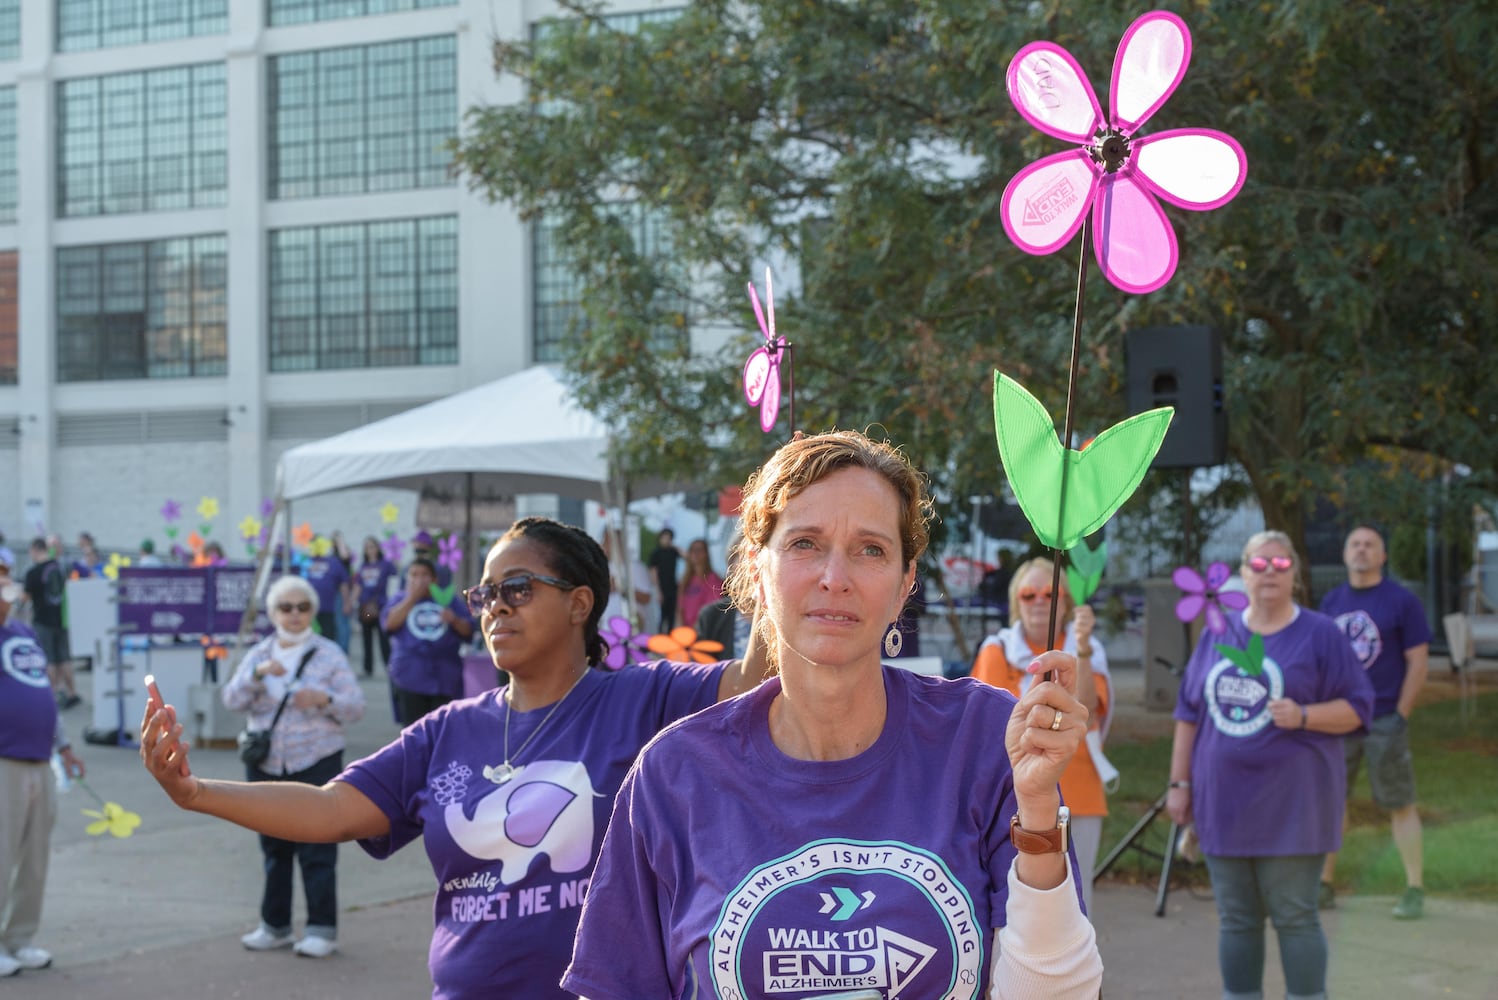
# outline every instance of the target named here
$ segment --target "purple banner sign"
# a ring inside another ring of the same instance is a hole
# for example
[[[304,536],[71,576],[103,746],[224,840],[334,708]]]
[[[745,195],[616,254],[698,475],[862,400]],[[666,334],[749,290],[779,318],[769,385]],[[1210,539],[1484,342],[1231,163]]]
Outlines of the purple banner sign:
[[[214,604],[212,615],[212,628],[215,633],[233,635],[239,632],[243,616],[253,591],[255,580],[255,571],[253,567],[226,566],[213,568],[212,575]],[[263,607],[257,611],[254,627],[256,634],[265,634],[271,627]]]
[[[127,634],[139,635],[203,633],[209,627],[211,611],[211,570],[207,568],[152,568],[126,567],[119,571],[118,621]]]

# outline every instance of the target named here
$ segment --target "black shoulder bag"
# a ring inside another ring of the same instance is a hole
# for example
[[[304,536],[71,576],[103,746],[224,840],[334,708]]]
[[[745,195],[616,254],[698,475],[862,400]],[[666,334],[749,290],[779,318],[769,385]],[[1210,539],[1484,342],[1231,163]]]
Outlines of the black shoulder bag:
[[[246,728],[239,733],[236,738],[240,759],[247,765],[258,766],[270,755],[272,732],[279,720],[292,693],[289,688],[283,697],[269,726],[261,730]],[[304,655],[292,680],[293,684],[298,680],[307,664],[315,655],[316,647],[312,646]]]

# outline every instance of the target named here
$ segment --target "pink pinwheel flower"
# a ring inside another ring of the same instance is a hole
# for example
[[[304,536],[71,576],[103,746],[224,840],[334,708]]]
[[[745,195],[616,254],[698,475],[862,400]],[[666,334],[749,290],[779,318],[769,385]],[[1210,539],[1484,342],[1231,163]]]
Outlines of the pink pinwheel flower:
[[[440,540],[437,561],[438,565],[443,566],[454,572],[459,570],[462,560],[462,552],[460,536],[451,533]]]
[[[407,543],[396,534],[390,534],[380,544],[385,558],[394,564],[400,564]]]
[[[1225,562],[1217,561],[1209,565],[1205,579],[1194,567],[1182,565],[1172,573],[1172,580],[1184,595],[1177,603],[1174,613],[1183,624],[1193,621],[1206,611],[1206,627],[1215,635],[1223,634],[1227,627],[1224,609],[1241,610],[1249,604],[1247,595],[1238,591],[1224,591],[1220,588],[1231,578],[1231,569]]]
[[[771,271],[766,268],[766,305],[768,309],[768,322],[752,281],[748,285],[748,292],[760,330],[767,343],[755,349],[747,359],[743,372],[743,384],[746,401],[752,406],[759,406],[760,427],[766,434],[773,431],[777,420],[781,397],[780,362],[788,345],[776,332]]]
[[[1139,17],[1122,36],[1114,64],[1107,118],[1079,62],[1064,48],[1046,40],[1029,43],[1016,54],[1007,71],[1007,90],[1019,113],[1040,131],[1081,146],[1034,162],[1015,175],[1002,195],[1001,216],[1006,233],[1024,252],[1046,255],[1068,243],[1092,209],[1094,254],[1110,282],[1126,292],[1144,294],[1168,282],[1179,262],[1176,235],[1157,198],[1191,210],[1208,210],[1225,204],[1237,194],[1246,179],[1246,157],[1241,146],[1226,133],[1200,128],[1175,129],[1139,137],[1138,130],[1162,106],[1183,79],[1191,54],[1190,34],[1180,16],[1156,10]]]
[[[646,650],[645,644],[650,637],[644,633],[635,634],[628,620],[622,616],[614,615],[609,618],[600,631],[601,636],[610,647],[602,665],[611,670],[617,670],[638,659],[638,655]]]

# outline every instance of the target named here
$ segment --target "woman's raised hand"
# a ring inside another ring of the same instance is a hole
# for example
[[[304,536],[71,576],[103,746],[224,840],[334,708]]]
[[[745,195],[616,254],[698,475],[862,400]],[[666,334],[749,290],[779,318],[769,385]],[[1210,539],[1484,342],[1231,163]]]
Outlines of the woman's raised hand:
[[[188,760],[189,744],[182,738],[183,726],[178,722],[175,709],[151,696],[147,699],[140,730],[140,756],[147,770],[178,806],[186,807],[199,791],[198,779],[192,775]]]
[[[1074,656],[1058,651],[1050,651],[1034,659],[1026,670],[1037,677],[1011,714],[1005,741],[1013,772],[1016,797],[1021,800],[1054,796],[1060,776],[1084,740],[1088,725],[1089,712],[1076,698],[1077,668]],[[1040,679],[1048,671],[1054,671],[1053,680]]]

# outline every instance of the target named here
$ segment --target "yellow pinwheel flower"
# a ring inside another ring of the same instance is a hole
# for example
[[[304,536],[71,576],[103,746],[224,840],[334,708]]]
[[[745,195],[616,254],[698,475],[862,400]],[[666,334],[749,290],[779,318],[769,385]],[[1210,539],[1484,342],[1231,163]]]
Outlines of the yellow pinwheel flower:
[[[379,510],[383,524],[394,524],[397,520],[399,516],[399,509],[394,503],[388,502]]]
[[[320,558],[328,556],[332,550],[332,544],[330,539],[325,536],[317,536],[310,544],[308,550],[312,556]]]
[[[126,810],[115,802],[104,802],[102,811],[86,809],[82,810],[83,815],[96,818],[85,828],[88,835],[99,835],[107,832],[117,838],[128,838],[141,823],[141,818],[138,814]]]
[[[111,554],[109,559],[102,572],[107,579],[114,580],[118,579],[120,569],[130,566],[132,562],[131,558],[116,552]]]
[[[239,524],[239,530],[243,539],[253,539],[258,538],[263,526],[261,521],[257,518],[253,516],[246,516]]]
[[[200,501],[196,509],[200,516],[205,520],[211,520],[217,516],[220,509],[218,499],[204,496]]]

